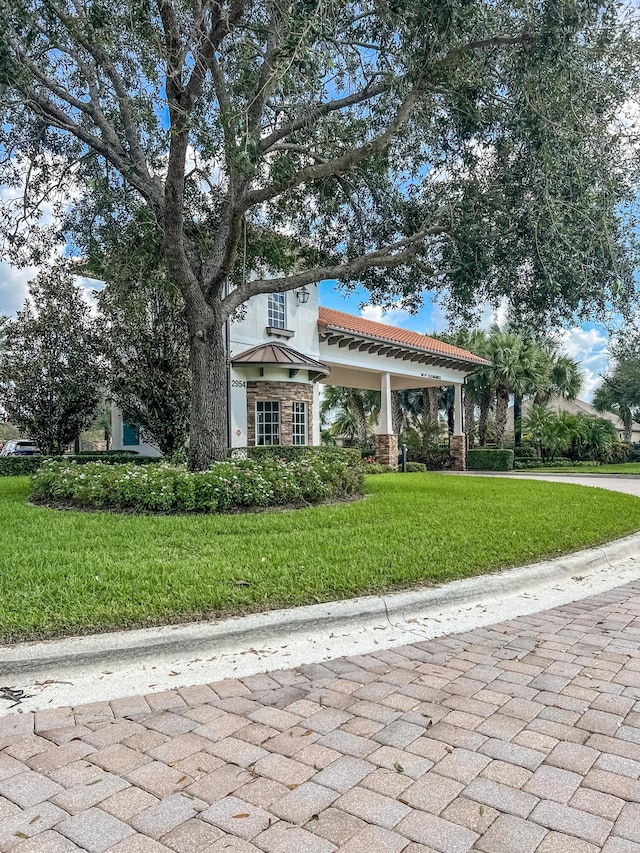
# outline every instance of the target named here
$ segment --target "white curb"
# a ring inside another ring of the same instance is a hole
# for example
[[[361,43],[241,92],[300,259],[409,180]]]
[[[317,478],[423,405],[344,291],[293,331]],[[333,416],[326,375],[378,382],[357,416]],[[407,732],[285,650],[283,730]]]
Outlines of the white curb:
[[[640,533],[607,544],[544,562],[421,589],[198,623],[127,631],[0,647],[0,685],[9,684],[37,694],[19,706],[19,711],[97,701],[291,667],[350,654],[360,654],[480,627],[588,597],[640,578]],[[0,715],[16,712],[1,701]]]

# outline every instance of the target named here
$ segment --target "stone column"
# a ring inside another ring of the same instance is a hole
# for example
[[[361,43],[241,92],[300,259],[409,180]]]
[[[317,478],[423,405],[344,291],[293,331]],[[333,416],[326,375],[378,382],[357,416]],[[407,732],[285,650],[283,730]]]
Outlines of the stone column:
[[[375,434],[376,450],[375,460],[379,463],[397,470],[398,466],[398,435],[394,434]]]
[[[460,435],[456,434],[450,435],[450,454],[454,461],[453,464],[453,470],[460,471],[466,470],[466,436],[464,433]]]

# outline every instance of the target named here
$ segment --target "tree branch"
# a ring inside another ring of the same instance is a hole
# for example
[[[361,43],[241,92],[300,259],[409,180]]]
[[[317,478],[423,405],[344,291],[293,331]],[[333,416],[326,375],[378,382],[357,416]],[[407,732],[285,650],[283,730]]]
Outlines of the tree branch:
[[[361,255],[345,263],[332,266],[314,268],[289,276],[269,279],[246,281],[228,294],[222,302],[222,311],[227,318],[241,305],[253,296],[260,294],[289,291],[309,284],[331,279],[350,280],[367,270],[373,268],[391,268],[414,262],[416,256],[424,246],[424,241],[429,237],[448,233],[448,228],[443,225],[433,225],[375,251]]]
[[[129,161],[106,141],[95,135],[73,120],[49,99],[42,94],[32,89],[22,90],[25,97],[35,112],[47,120],[54,126],[69,133],[107,159],[140,194],[144,198],[154,207],[162,201],[156,195],[154,186],[141,179]]]
[[[294,175],[285,183],[276,183],[248,192],[242,201],[241,208],[244,212],[253,206],[270,200],[287,191],[300,185],[326,177],[339,175],[387,147],[399,129],[409,118],[424,91],[423,86],[417,83],[399,107],[394,118],[382,133],[357,148],[352,149],[338,158],[311,166],[306,166]]]
[[[103,68],[114,89],[131,158],[141,178],[153,188],[149,194],[153,197],[156,204],[161,202],[162,191],[158,182],[149,171],[147,160],[140,142],[138,127],[132,108],[131,99],[122,78],[98,39],[94,40],[87,39],[72,19],[58,8],[55,3],[49,2],[49,6],[71,37],[76,40],[95,62],[97,66]],[[74,0],[74,6],[78,15],[84,17],[86,22],[86,9],[80,5]]]
[[[309,110],[287,124],[275,130],[259,142],[259,150],[266,153],[274,144],[287,136],[304,127],[311,126],[321,118],[332,112],[338,111],[373,98],[389,90],[391,84],[390,80],[374,85],[372,80],[361,90],[351,95],[342,98],[334,99]]]

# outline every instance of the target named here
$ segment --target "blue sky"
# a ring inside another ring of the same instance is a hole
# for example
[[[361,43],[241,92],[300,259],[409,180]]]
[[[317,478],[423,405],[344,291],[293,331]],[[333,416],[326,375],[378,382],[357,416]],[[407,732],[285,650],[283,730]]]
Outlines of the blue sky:
[[[361,314],[369,319],[412,330],[425,334],[447,330],[446,314],[439,304],[433,302],[427,297],[423,308],[416,315],[399,308],[388,311],[368,304],[366,290],[358,289],[348,296],[333,282],[322,282],[319,289],[320,303],[325,306],[353,314]],[[563,330],[560,334],[564,350],[579,362],[585,377],[581,398],[590,400],[596,387],[600,382],[600,375],[607,370],[608,362],[608,336],[604,326],[594,323],[584,323]],[[34,269],[16,269],[5,263],[0,263],[0,315],[13,315],[21,306],[26,294],[27,281],[36,273]],[[489,326],[496,318],[491,309],[485,309],[482,319],[483,325]],[[85,286],[90,291],[95,286],[94,282],[86,281]]]

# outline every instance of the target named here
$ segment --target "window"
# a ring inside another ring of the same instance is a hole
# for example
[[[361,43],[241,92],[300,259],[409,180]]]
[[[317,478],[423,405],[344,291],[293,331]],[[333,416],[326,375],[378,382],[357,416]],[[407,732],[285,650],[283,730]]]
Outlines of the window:
[[[285,295],[282,293],[269,294],[268,305],[268,326],[283,329],[286,327],[285,307]]]
[[[123,440],[122,442],[124,446],[135,445],[139,445],[140,441],[139,426],[125,422],[123,424]]]
[[[280,444],[280,411],[279,402],[258,401],[256,404],[256,445],[276,445]]]
[[[307,431],[306,404],[301,402],[294,402],[292,405],[292,441],[293,445],[307,445]]]

